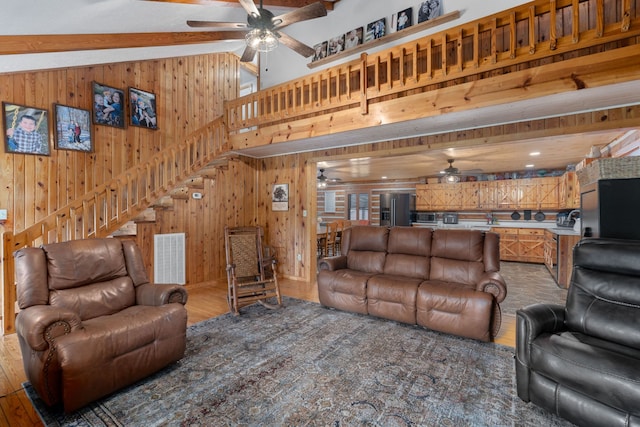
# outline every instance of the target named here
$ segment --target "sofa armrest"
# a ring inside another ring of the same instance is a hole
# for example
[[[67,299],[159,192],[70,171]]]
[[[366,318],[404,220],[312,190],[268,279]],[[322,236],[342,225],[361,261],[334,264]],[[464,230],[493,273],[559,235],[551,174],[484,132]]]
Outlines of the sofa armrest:
[[[318,271],[325,270],[333,271],[341,269],[347,269],[347,257],[343,255],[338,256],[323,258],[318,264]]]
[[[497,303],[501,303],[506,297],[507,293],[507,289],[505,281],[499,273],[500,272],[485,272],[480,279],[476,287],[476,290],[487,292],[493,295]]]
[[[69,310],[46,305],[35,305],[22,310],[18,315],[16,319],[16,332],[21,335],[32,350],[37,351],[45,351],[49,346],[51,341],[58,337],[83,328],[80,317],[76,313]]]
[[[136,298],[137,304],[142,305],[157,306],[175,302],[183,304],[186,304],[188,295],[186,290],[183,286],[175,284],[160,284],[146,283],[136,288]]]
[[[516,371],[517,395],[525,402],[529,402],[529,381],[531,372],[530,367],[530,352],[533,341],[539,336],[544,333],[556,333],[565,330],[565,307],[561,305],[539,303],[530,305],[516,311],[516,359],[515,363]]]

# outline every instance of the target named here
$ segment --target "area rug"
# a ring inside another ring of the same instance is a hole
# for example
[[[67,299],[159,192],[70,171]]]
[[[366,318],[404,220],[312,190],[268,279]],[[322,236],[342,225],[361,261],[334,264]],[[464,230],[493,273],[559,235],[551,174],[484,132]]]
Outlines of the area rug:
[[[193,325],[188,330],[187,350],[184,359],[149,378],[70,415],[46,408],[27,383],[25,389],[45,424],[51,426],[336,426],[565,426],[570,424],[532,405],[522,402],[516,395],[513,348],[476,341],[430,331],[423,328],[325,308],[315,303],[285,297],[282,309],[270,310],[258,305],[243,308],[240,317],[228,314]]]

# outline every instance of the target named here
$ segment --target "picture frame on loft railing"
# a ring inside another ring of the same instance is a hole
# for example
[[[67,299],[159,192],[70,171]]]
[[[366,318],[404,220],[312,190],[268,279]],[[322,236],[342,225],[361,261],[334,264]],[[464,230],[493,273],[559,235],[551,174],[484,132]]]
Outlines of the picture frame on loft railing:
[[[93,152],[94,148],[91,129],[91,114],[89,110],[82,109],[59,104],[54,104],[55,128],[55,148],[59,149],[86,152]]]
[[[151,129],[158,129],[156,109],[156,95],[150,92],[131,87],[129,89],[129,101],[130,123],[131,125]]]
[[[4,116],[4,127],[5,147],[6,153],[12,153],[42,155],[50,156],[48,110],[4,102],[2,102],[2,109]]]

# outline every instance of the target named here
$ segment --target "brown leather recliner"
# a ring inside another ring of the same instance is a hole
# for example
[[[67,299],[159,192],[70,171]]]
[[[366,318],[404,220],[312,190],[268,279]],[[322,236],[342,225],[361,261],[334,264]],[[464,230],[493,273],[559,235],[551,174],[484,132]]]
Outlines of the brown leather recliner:
[[[43,401],[50,406],[62,403],[66,412],[70,412],[139,380],[182,358],[185,352],[187,313],[185,307],[187,294],[183,286],[149,283],[139,248],[133,242],[107,238],[72,241],[22,249],[14,252],[18,303],[21,310],[15,320],[26,376]]]

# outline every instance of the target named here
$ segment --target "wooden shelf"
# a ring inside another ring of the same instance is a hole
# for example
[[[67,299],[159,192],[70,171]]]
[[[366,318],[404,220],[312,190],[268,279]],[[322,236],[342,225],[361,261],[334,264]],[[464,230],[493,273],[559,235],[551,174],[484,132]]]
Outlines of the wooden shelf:
[[[460,18],[460,11],[456,10],[424,22],[414,25],[403,30],[388,34],[381,38],[366,42],[357,46],[319,60],[310,62],[307,66],[311,69],[319,67],[326,64],[357,53],[395,41],[399,39],[456,19]]]

